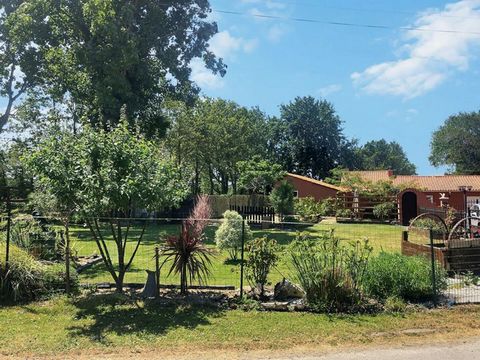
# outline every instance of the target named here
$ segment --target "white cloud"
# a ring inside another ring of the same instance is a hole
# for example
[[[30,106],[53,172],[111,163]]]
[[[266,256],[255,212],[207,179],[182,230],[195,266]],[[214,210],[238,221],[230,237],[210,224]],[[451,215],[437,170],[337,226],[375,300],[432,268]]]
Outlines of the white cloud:
[[[191,61],[190,65],[192,72],[190,77],[196,84],[202,88],[216,89],[220,89],[224,86],[224,82],[223,78],[218,75],[213,74],[210,70],[205,67],[203,62],[200,58],[196,58]]]
[[[263,5],[268,9],[282,9],[286,8],[286,4],[284,3],[279,2],[271,0],[266,0],[268,1],[262,0],[241,0],[242,3],[247,4],[259,4]]]
[[[275,43],[280,41],[282,37],[288,32],[287,27],[281,24],[277,24],[270,27],[267,32],[267,39],[270,41]]]
[[[209,49],[219,57],[226,59],[234,56],[237,52],[241,52],[250,53],[257,47],[258,43],[258,39],[253,39],[247,40],[240,37],[235,37],[231,35],[229,31],[223,31],[218,33],[211,39],[209,43],[210,45]]]
[[[331,94],[341,91],[342,87],[340,84],[332,84],[328,85],[319,89],[318,92],[322,97],[325,97]]]
[[[251,53],[258,45],[258,39],[246,39],[231,35],[229,31],[223,31],[216,34],[209,42],[209,48],[217,57],[229,60],[235,59],[236,55],[240,53]],[[203,61],[199,58],[196,58],[191,61],[190,66],[192,71],[190,79],[202,88],[217,89],[222,88],[225,84],[224,79],[218,75],[213,74],[210,70],[205,68]]]
[[[412,26],[423,29],[437,31],[422,31],[408,30],[402,40],[403,45],[399,49],[408,56],[402,59],[380,63],[369,67],[361,72],[356,72],[351,75],[353,82],[365,92],[371,94],[387,94],[401,96],[407,99],[421,95],[437,87],[451,74],[457,71],[466,71],[469,67],[469,62],[480,45],[480,0],[463,0],[453,3],[447,4],[442,10],[432,9],[422,12]]]

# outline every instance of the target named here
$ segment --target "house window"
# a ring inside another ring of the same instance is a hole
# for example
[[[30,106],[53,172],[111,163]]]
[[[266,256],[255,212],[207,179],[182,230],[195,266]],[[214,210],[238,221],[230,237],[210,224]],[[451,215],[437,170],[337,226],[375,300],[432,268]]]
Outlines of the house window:
[[[433,195],[426,195],[426,198],[428,202],[432,204],[434,203],[434,199]]]
[[[296,190],[294,190],[293,194],[295,198],[298,198],[298,191]]]

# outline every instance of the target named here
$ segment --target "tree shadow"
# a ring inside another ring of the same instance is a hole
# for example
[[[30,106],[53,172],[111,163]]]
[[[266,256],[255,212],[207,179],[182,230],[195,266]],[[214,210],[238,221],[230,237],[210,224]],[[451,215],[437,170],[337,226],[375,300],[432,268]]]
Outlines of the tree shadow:
[[[94,320],[88,325],[73,326],[68,329],[74,336],[85,337],[103,343],[107,343],[106,336],[109,332],[118,335],[154,335],[158,336],[167,334],[171,329],[180,328],[193,329],[201,325],[209,325],[211,317],[223,316],[224,308],[207,301],[201,303],[189,302],[188,297],[184,300],[166,302],[161,300],[157,301],[138,302],[124,295],[109,294],[107,295],[95,295],[80,299],[73,303],[78,309],[76,318]]]
[[[240,259],[235,259],[227,258],[229,259],[225,259],[224,264],[225,265],[240,266],[242,264],[242,260]],[[244,265],[246,262],[246,260],[243,260]]]

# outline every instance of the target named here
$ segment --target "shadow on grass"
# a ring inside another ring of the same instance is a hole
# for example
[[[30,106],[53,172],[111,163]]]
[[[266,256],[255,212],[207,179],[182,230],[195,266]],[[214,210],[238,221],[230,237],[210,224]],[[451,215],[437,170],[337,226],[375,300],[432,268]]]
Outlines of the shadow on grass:
[[[210,325],[210,317],[217,317],[223,315],[223,309],[214,305],[189,303],[185,300],[177,303],[164,303],[153,301],[142,303],[137,303],[126,296],[108,294],[110,295],[97,295],[77,300],[74,304],[78,309],[76,318],[94,320],[90,325],[73,326],[68,329],[74,336],[82,336],[103,343],[107,343],[106,336],[112,334],[119,336],[125,335],[144,336],[152,335],[157,336],[165,335],[172,329],[180,328],[193,329],[201,325]]]
[[[242,260],[240,259],[229,259],[231,258],[227,259],[223,262],[225,265],[240,266],[242,264]],[[244,265],[246,262],[246,260],[243,260]]]

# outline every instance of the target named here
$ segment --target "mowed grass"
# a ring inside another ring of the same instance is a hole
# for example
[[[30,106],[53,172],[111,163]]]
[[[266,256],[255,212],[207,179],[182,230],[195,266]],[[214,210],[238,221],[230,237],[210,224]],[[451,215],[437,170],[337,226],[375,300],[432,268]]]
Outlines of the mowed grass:
[[[381,251],[400,252],[401,233],[404,227],[389,225],[367,224],[339,224],[335,223],[327,224],[320,223],[312,226],[300,226],[290,227],[286,225],[282,228],[262,230],[253,229],[254,237],[266,236],[275,239],[279,245],[279,254],[280,260],[276,268],[272,270],[269,280],[272,284],[279,281],[284,277],[291,278],[292,274],[289,257],[286,248],[295,237],[298,231],[304,231],[314,236],[320,236],[333,230],[335,235],[346,245],[353,241],[368,239],[376,254]],[[180,224],[156,224],[152,222],[146,228],[143,239],[132,266],[125,279],[126,283],[143,283],[146,279],[145,270],[155,270],[155,247],[161,247],[164,243],[165,238],[170,235],[178,234],[180,230]],[[208,281],[208,285],[225,285],[240,286],[240,261],[230,261],[227,252],[218,250],[215,245],[214,235],[219,223],[208,226],[206,233],[206,245],[216,252],[211,265],[211,275]],[[72,231],[72,235],[74,252],[79,255],[90,255],[99,253],[96,243],[92,239],[90,232],[87,228],[75,227]],[[86,283],[113,282],[111,276],[105,269],[104,264],[100,263],[84,271],[80,276],[81,282]],[[170,267],[168,262],[161,268],[161,284],[178,284],[178,276],[168,274]],[[134,239],[142,232],[139,224],[130,229],[129,238],[133,239],[127,245],[127,257],[132,253],[135,243]],[[112,259],[117,259],[116,247],[108,227],[103,230]]]
[[[86,353],[95,351],[121,354],[125,358],[129,354],[144,351],[155,351],[158,357],[163,351],[183,354],[187,351],[221,351],[275,349],[284,351],[298,347],[337,347],[344,350],[349,346],[362,345],[396,344],[406,342],[424,342],[464,340],[470,336],[478,336],[480,332],[480,310],[477,306],[457,307],[450,309],[412,312],[401,315],[392,314],[335,316],[306,313],[263,312],[236,310],[224,310],[214,307],[187,305],[167,305],[154,302],[146,303],[112,295],[93,295],[76,299],[61,297],[45,302],[26,305],[0,308],[0,323],[2,327],[0,334],[0,356],[15,356],[26,358],[35,356],[56,354],[62,358],[69,358],[68,354]]]

